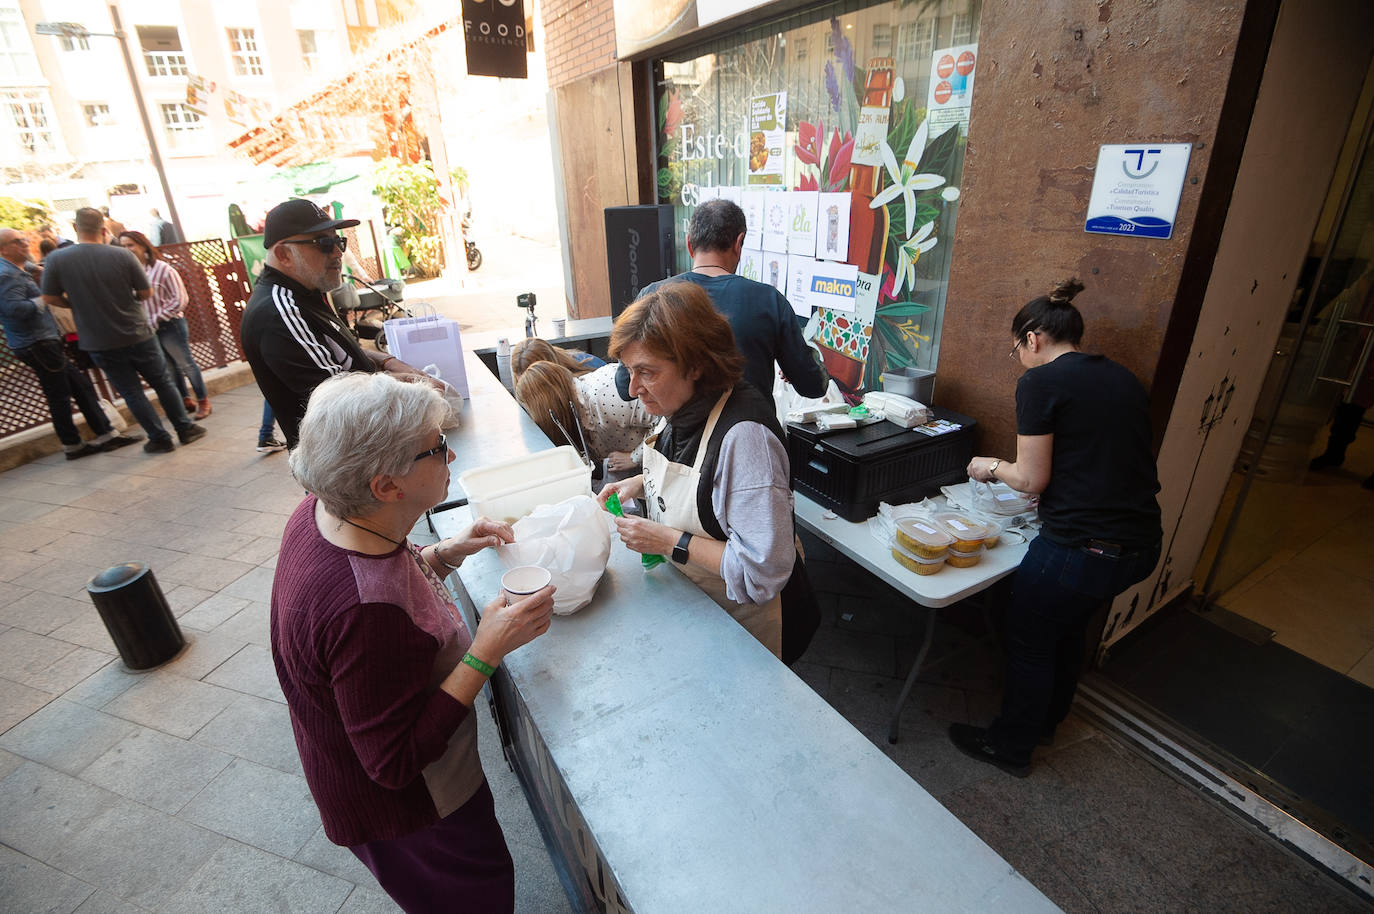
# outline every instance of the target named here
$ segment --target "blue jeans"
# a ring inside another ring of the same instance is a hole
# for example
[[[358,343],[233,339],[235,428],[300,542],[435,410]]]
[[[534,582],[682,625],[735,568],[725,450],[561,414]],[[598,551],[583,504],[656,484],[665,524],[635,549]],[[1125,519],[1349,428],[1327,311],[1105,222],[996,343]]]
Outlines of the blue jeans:
[[[1049,735],[1068,713],[1082,668],[1087,626],[1096,609],[1150,574],[1158,562],[1160,545],[1125,552],[1116,557],[1090,552],[1086,548],[1057,544],[1042,535],[1032,541],[1015,577],[1006,635],[1007,665],[1001,714],[989,728],[988,739],[995,748],[1018,761],[1029,761],[1031,751],[1043,735]]]
[[[259,445],[265,444],[267,440],[273,437],[275,418],[270,404],[265,399],[264,402],[258,439]]]
[[[82,440],[73,420],[71,405],[74,398],[94,434],[98,437],[110,433],[112,429],[104,414],[91,381],[67,359],[58,340],[42,340],[14,351],[14,355],[34,370],[47,400],[55,432],[62,443],[69,447],[80,446]]]
[[[187,393],[186,380],[188,378],[197,398],[203,400],[208,399],[208,394],[201,372],[190,350],[189,332],[187,322],[183,316],[159,323],[156,331],[157,339],[166,358],[177,389],[184,397]]]
[[[165,414],[179,433],[193,427],[194,423],[187,415],[183,402],[172,381],[157,338],[152,336],[140,343],[116,349],[89,352],[91,359],[105,374],[125,401],[134,417],[144,429],[151,441],[169,441],[170,437],[143,391],[140,376],[153,388]]]

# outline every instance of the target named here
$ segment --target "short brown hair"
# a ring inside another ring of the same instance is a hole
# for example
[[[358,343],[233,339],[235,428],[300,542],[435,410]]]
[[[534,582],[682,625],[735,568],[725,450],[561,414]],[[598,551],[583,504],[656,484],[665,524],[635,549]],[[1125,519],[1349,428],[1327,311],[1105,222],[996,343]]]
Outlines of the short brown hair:
[[[84,207],[77,210],[74,217],[73,225],[76,231],[80,233],[93,234],[101,232],[105,226],[105,216],[97,209],[90,207]]]
[[[673,361],[686,375],[695,370],[699,372],[699,384],[706,390],[723,390],[734,387],[743,377],[743,357],[739,354],[730,324],[715,308],[708,294],[699,285],[685,280],[667,283],[633,303],[615,323],[610,340],[609,355],[616,359],[628,345],[640,343],[656,356]]]

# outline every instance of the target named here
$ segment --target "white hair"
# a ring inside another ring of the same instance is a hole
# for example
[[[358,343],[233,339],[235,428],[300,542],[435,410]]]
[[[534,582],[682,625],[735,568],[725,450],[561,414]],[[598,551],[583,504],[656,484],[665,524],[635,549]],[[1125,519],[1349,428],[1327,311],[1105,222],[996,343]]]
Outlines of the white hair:
[[[411,471],[417,453],[429,448],[432,434],[449,415],[449,407],[441,395],[428,385],[401,381],[383,373],[350,372],[326,380],[313,390],[300,426],[298,443],[288,459],[296,481],[320,500],[328,512],[336,517],[367,516],[379,507],[370,487],[377,475],[401,476]]]

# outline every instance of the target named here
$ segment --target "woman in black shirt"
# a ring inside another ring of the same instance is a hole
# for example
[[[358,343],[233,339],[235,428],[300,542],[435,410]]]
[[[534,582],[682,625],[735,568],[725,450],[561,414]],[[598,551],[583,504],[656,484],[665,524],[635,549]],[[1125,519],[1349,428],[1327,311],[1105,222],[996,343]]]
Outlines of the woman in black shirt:
[[[986,729],[956,723],[949,728],[952,741],[965,753],[1019,776],[1028,775],[1031,751],[1037,743],[1049,743],[1059,722],[1067,715],[1081,670],[1088,622],[1096,609],[1148,575],[1159,561],[1161,535],[1160,512],[1155,496],[1159,489],[1152,447],[1147,392],[1129,370],[1107,358],[1078,350],[1085,324],[1071,300],[1084,287],[1073,278],[1023,307],[1012,321],[1013,354],[1027,370],[1017,385],[1017,451],[1015,461],[976,456],[967,467],[972,479],[1002,481],[1018,491],[1040,495],[1041,534],[1032,541],[1016,575],[1007,623],[1008,664],[1001,715]]]

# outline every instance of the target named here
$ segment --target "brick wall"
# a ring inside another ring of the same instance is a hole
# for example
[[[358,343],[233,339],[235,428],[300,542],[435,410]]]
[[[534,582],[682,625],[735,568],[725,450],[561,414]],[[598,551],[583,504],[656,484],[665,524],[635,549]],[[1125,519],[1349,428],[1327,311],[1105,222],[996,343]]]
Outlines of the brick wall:
[[[611,65],[615,62],[615,39],[613,5],[612,0],[545,0],[542,5],[546,60],[549,86],[556,88]]]

